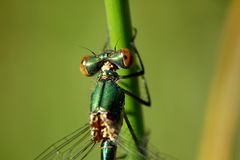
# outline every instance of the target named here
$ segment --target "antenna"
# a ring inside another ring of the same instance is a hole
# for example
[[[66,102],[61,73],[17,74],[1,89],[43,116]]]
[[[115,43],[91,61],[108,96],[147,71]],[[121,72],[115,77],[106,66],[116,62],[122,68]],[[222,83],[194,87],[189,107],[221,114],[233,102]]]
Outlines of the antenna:
[[[114,47],[115,52],[116,51],[116,47],[120,39],[121,38],[119,38],[116,43]]]
[[[79,45],[80,47],[89,51],[95,56],[96,56],[96,53],[88,48],[83,46]]]

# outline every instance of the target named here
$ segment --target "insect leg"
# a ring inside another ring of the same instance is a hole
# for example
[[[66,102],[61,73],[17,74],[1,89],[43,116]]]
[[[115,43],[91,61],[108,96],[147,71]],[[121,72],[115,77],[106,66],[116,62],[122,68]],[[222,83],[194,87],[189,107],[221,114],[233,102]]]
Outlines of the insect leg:
[[[143,148],[139,146],[141,146],[141,145],[137,138],[136,134],[135,134],[133,129],[131,125],[129,120],[128,119],[127,115],[126,114],[124,110],[123,112],[124,118],[128,128],[130,132],[136,146],[138,151],[139,151],[139,154],[140,152],[142,156],[145,156],[145,152]]]
[[[123,91],[128,95],[136,100],[140,103],[150,107],[151,105],[151,101],[149,92],[147,87],[145,85],[147,97],[147,100],[145,100],[141,98],[127,90],[122,88]]]
[[[129,75],[124,75],[120,76],[120,81],[121,79],[125,79],[135,77],[141,76],[142,79],[144,84],[144,87],[146,91],[147,96],[147,100],[145,100],[141,98],[138,96],[137,96],[129,91],[128,91],[124,89],[122,89],[126,92],[125,93],[132,97],[141,103],[147,106],[150,106],[151,104],[151,100],[149,91],[146,80],[144,76],[145,71],[143,63],[139,53],[137,49],[134,44],[134,41],[136,37],[137,33],[137,29],[135,28],[133,28],[133,36],[131,40],[131,44],[134,51],[135,54],[136,52],[136,55],[139,61],[140,65],[140,70],[136,72],[128,74]],[[120,83],[124,85],[121,81],[118,83]]]
[[[133,28],[133,33],[134,31],[131,41],[131,45],[134,53],[136,53],[136,55],[139,61],[140,65],[140,71],[126,75],[120,76],[121,79],[129,78],[139,76],[144,75],[145,72],[143,63],[139,53],[134,43],[134,41],[136,37],[137,33],[137,29],[135,28]]]

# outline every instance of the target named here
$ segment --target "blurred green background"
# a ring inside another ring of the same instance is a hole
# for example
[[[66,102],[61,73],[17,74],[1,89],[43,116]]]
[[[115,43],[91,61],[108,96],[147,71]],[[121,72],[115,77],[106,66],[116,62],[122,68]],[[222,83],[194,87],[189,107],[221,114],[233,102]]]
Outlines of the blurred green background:
[[[106,20],[103,0],[87,1],[74,0],[70,1],[48,0],[35,1],[27,0],[1,0],[0,5],[0,69],[1,73],[0,86],[0,127],[0,160],[31,160],[44,149],[53,142],[81,126],[87,122],[91,91],[94,87],[95,79],[84,77],[79,71],[79,63],[82,56],[90,54],[79,46],[85,46],[97,52],[101,51],[106,39]],[[146,75],[152,98],[152,108],[144,108],[145,121],[146,127],[151,133],[151,143],[161,151],[169,154],[181,160],[192,160],[196,159],[198,147],[200,140],[204,113],[210,84],[217,58],[218,47],[229,2],[225,0],[199,0],[195,1],[187,0],[158,0],[146,1],[130,0],[132,23],[138,30],[136,44],[144,62]]]

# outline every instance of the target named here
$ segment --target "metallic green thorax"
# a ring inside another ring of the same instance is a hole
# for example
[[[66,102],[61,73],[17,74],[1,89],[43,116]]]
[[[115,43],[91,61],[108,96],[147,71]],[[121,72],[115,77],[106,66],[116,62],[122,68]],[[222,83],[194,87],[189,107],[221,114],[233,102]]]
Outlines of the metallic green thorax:
[[[101,72],[98,79],[95,89],[92,94],[91,99],[90,112],[106,111],[110,113],[114,118],[117,122],[121,120],[122,112],[124,104],[125,95],[122,89],[117,85],[115,81],[119,78],[118,77],[117,73],[111,70],[106,70],[102,72]]]

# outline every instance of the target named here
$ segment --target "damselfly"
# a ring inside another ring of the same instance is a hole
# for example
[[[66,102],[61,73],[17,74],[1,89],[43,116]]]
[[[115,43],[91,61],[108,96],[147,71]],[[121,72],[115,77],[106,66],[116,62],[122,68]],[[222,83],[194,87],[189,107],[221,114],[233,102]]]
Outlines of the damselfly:
[[[119,143],[119,133],[122,127],[123,121],[124,120],[134,142],[133,144],[137,149],[136,153],[145,159],[158,159],[158,156],[151,156],[151,153],[146,153],[145,147],[143,147],[136,136],[125,112],[124,107],[125,95],[130,96],[139,102],[147,106],[150,106],[151,102],[147,85],[144,76],[144,67],[140,56],[133,44],[133,52],[126,48],[122,48],[118,50],[114,49],[108,49],[99,54],[92,53],[93,55],[84,57],[81,61],[80,66],[80,71],[87,76],[92,76],[98,73],[96,84],[96,86],[91,95],[90,116],[90,121],[86,125],[63,138],[52,145],[39,155],[35,160],[44,160],[57,159],[66,160],[84,159],[97,143],[101,142],[101,160],[116,160],[116,154],[118,143],[121,147],[122,143]],[[146,100],[121,87],[118,84],[121,79],[125,79],[135,77],[140,76],[143,78],[144,86],[147,96]],[[139,63],[140,69],[134,73],[122,76],[115,72],[119,69],[127,69],[132,65],[134,54]]]

